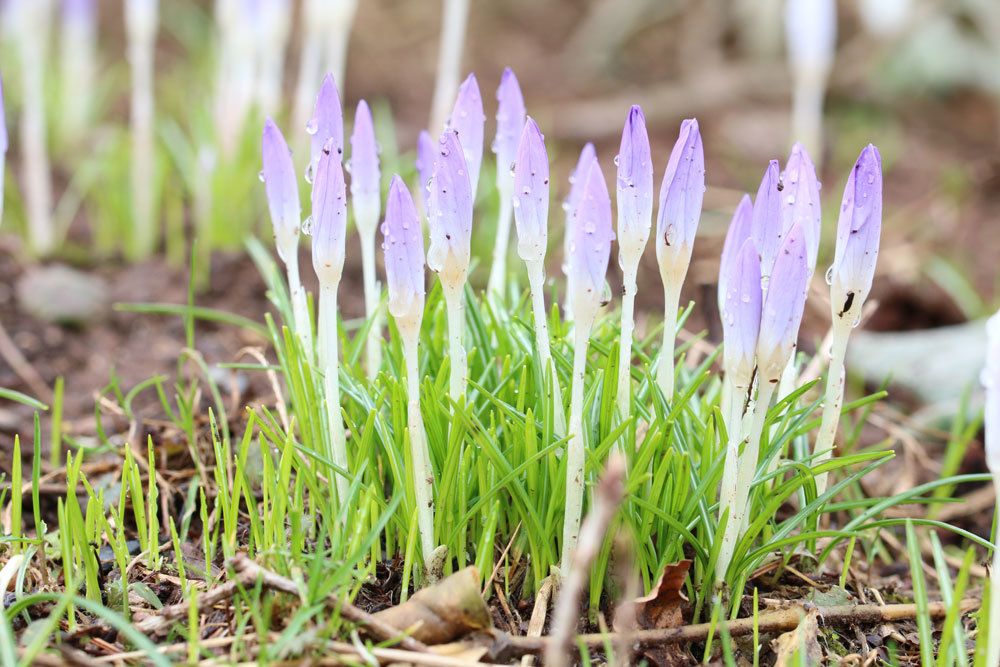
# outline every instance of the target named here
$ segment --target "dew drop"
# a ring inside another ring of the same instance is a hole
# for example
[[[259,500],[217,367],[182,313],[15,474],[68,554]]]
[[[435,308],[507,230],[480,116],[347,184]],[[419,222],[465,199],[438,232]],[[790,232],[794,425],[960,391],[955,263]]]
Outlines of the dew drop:
[[[258,174],[258,178],[260,182],[264,183],[265,181],[265,175],[263,170],[261,170]]]
[[[833,281],[834,273],[834,268],[832,264],[828,269],[825,275],[825,280],[827,285],[832,285]]]
[[[312,216],[308,216],[301,224],[301,229],[302,233],[308,236],[312,234],[314,224]]]
[[[314,117],[309,121],[307,123],[305,129],[307,134],[312,135],[316,135],[318,131],[319,124],[318,119]]]

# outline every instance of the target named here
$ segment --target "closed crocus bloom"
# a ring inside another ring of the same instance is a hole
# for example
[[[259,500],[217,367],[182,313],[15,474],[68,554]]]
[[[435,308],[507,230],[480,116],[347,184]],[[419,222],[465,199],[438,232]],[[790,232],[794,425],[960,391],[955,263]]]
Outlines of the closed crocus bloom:
[[[752,202],[748,194],[744,194],[734,213],[725,238],[721,256],[717,298],[720,311],[724,308],[727,296],[727,286],[730,272],[729,268],[735,266],[736,258],[746,240],[751,238]]]
[[[262,141],[262,172],[277,248],[280,256],[287,261],[289,254],[295,252],[301,218],[298,185],[289,148],[281,132],[270,117],[265,124]]]
[[[344,263],[347,213],[346,206],[346,186],[341,162],[335,154],[334,139],[330,139],[321,154],[317,167],[312,187],[312,258],[314,269],[321,284],[334,284],[340,281]]]
[[[566,215],[564,239],[564,272],[569,272],[569,249],[572,237],[571,230],[573,217],[584,189],[585,180],[591,164],[596,158],[596,151],[593,143],[587,143],[583,148],[573,171],[569,176],[570,190],[562,205]]]
[[[682,121],[679,136],[673,148],[660,189],[657,228],[657,254],[663,276],[680,283],[686,274],[700,217],[705,187],[705,172],[703,147],[697,120],[689,119]]]
[[[620,248],[620,262],[638,262],[639,257],[647,242],[650,234],[653,199],[653,170],[649,139],[642,110],[638,105],[632,105],[624,127],[617,160],[617,186],[618,236]]]
[[[794,225],[785,237],[777,253],[763,306],[757,352],[760,381],[774,384],[778,382],[795,348],[808,289],[809,271],[805,238],[801,225]]]
[[[726,371],[742,378],[747,378],[752,375],[761,322],[762,298],[760,264],[759,255],[752,240],[746,238],[739,249],[732,253],[722,267],[722,271],[726,273],[728,286],[724,302],[721,303],[724,341],[724,360]]]
[[[417,143],[415,165],[419,181],[418,188],[420,197],[424,207],[425,213],[427,212],[428,192],[429,185],[433,172],[434,158],[435,148],[434,141],[429,133],[425,130],[420,132]]]
[[[783,187],[781,194],[782,225],[785,231],[795,224],[801,224],[806,239],[810,271],[815,271],[821,234],[821,212],[820,191],[821,185],[817,177],[815,167],[805,147],[800,143],[796,143],[793,147],[781,179]]]
[[[518,239],[518,254],[524,261],[543,261],[547,244],[547,226],[549,202],[549,165],[543,136],[534,120],[529,118],[524,125],[516,155],[514,175],[514,214]]]
[[[333,78],[332,74],[327,74],[324,78],[316,98],[313,117],[307,122],[306,130],[310,137],[311,155],[307,178],[311,179],[323,150],[329,140],[333,138],[334,154],[338,159],[342,159],[344,145],[343,112],[339,92]]]
[[[611,202],[604,176],[599,161],[595,158],[591,163],[584,181],[583,190],[572,221],[569,263],[574,289],[572,296],[574,312],[580,317],[585,310],[595,309],[607,301],[606,277],[610,254],[611,242],[615,237],[612,227]]]
[[[468,270],[470,255],[472,212],[472,197],[467,165],[465,161],[459,137],[454,131],[448,130],[442,135],[435,154],[434,169],[430,184],[429,211],[430,243],[427,258],[428,266],[439,274],[443,283],[451,287],[464,283]]]
[[[403,319],[422,316],[425,292],[424,251],[419,217],[408,189],[399,175],[393,175],[386,203],[385,220],[382,227],[384,260],[389,298],[387,307],[394,317]]]
[[[787,230],[784,225],[781,207],[781,189],[780,168],[777,160],[771,160],[763,175],[753,206],[751,230],[752,236],[761,256],[762,274],[765,279],[770,276],[774,262]]]
[[[482,99],[478,83],[474,74],[470,74],[460,86],[452,112],[445,130],[452,130],[457,134],[464,152],[472,192],[474,197],[477,188],[482,159],[484,139],[485,118]]]
[[[371,112],[366,101],[361,100],[357,106],[353,131],[351,137],[351,158],[350,162],[351,184],[351,192],[357,224],[377,224],[380,207],[380,175],[378,151]]]
[[[882,183],[881,158],[878,149],[870,143],[861,153],[849,176],[845,189],[839,219],[835,257],[831,272],[831,300],[835,316],[854,323],[860,318],[861,308],[869,293],[872,284],[879,247],[882,217]]]
[[[516,76],[510,68],[505,68],[497,92],[498,107],[496,116],[497,130],[492,148],[497,157],[497,178],[498,186],[505,182],[512,182],[511,169],[518,154],[519,144],[526,119],[526,111],[523,96]]]

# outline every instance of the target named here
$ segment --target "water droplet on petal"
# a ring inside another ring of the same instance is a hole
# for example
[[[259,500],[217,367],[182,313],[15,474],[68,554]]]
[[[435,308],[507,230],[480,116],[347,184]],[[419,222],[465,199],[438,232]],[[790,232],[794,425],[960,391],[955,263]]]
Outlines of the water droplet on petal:
[[[832,285],[833,281],[834,273],[834,268],[832,264],[828,269],[825,275],[825,280],[827,285]]]
[[[264,183],[265,181],[265,175],[263,170],[261,170],[258,174],[258,178],[260,182]]]

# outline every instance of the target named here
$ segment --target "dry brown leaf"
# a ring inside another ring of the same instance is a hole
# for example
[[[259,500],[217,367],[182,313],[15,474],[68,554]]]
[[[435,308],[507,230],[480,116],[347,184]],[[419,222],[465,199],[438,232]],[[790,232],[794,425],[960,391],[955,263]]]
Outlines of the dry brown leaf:
[[[772,642],[772,649],[776,655],[775,667],[797,667],[801,665],[817,666],[822,664],[822,650],[818,641],[818,610],[810,610],[795,629],[782,634]]]
[[[665,566],[659,579],[649,594],[635,599],[632,603],[633,612],[616,617],[616,630],[620,632],[628,632],[631,628],[618,627],[618,618],[634,618],[638,629],[660,629],[677,627],[683,624],[683,606],[687,601],[682,588],[691,564],[687,559]],[[658,667],[676,667],[695,663],[689,651],[682,644],[666,644],[659,646],[645,647],[641,652],[651,665]]]

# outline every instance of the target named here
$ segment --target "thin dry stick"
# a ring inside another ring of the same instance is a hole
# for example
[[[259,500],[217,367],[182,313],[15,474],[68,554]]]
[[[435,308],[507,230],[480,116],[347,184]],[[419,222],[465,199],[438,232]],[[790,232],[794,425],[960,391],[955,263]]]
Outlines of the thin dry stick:
[[[606,470],[595,489],[595,503],[580,532],[580,538],[572,558],[570,568],[558,598],[553,616],[552,635],[545,653],[545,664],[549,667],[568,667],[573,650],[573,638],[579,616],[579,605],[580,597],[589,578],[591,564],[600,551],[607,530],[618,509],[624,494],[625,460],[619,455],[614,455],[608,462]]]
[[[550,575],[543,580],[535,599],[534,605],[528,626],[526,635],[529,637],[541,637],[543,632],[548,610],[548,606],[555,588],[556,580],[555,576]],[[534,655],[526,655],[522,658],[521,667],[532,667],[536,661]]]
[[[4,359],[21,379],[26,384],[39,400],[50,404],[54,395],[37,371],[21,353],[19,349],[0,322],[0,358]]]

